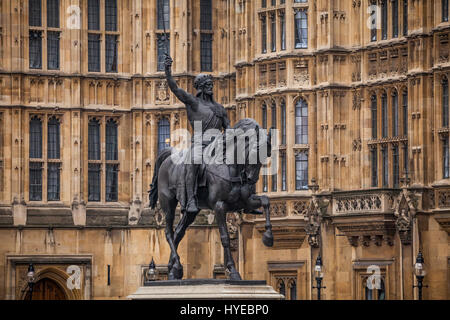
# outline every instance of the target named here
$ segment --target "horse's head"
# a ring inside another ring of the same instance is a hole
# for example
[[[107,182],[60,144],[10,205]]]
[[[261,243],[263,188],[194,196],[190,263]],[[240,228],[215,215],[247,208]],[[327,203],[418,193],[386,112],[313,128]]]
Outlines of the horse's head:
[[[261,130],[259,125],[254,119],[243,119],[236,124],[235,128],[240,128],[247,134],[252,133],[247,137],[249,138],[245,145],[245,163],[242,169],[247,183],[254,184],[258,181],[261,167],[267,162],[267,160],[271,155],[271,132],[267,133],[266,129]]]

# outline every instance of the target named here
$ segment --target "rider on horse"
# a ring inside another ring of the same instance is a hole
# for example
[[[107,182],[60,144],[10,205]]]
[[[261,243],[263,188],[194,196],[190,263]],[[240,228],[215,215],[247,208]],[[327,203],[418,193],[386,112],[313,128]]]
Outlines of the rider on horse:
[[[211,75],[201,74],[197,75],[194,81],[194,87],[197,91],[196,97],[190,94],[178,87],[176,81],[172,78],[171,67],[173,61],[169,55],[166,55],[165,64],[165,71],[166,77],[169,87],[176,97],[185,104],[187,111],[187,117],[194,132],[191,149],[191,156],[190,163],[186,164],[186,173],[185,182],[187,198],[186,209],[186,213],[197,213],[199,210],[196,197],[197,179],[199,168],[203,162],[202,157],[203,152],[195,152],[195,147],[194,138],[200,133],[195,131],[196,127],[195,122],[201,122],[201,135],[210,129],[225,130],[230,128],[230,123],[225,108],[214,100],[213,95],[213,83]],[[201,140],[202,150],[212,141],[205,141]]]

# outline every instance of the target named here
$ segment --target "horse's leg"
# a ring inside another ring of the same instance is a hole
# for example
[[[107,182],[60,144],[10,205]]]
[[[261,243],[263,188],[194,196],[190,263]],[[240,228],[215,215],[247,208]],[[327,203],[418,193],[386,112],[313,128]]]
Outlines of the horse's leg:
[[[189,226],[189,225],[193,223],[197,214],[190,214],[186,212],[183,216],[181,220],[179,222],[175,230],[174,239],[174,245],[176,249],[177,249],[180,242],[183,238],[185,234],[186,230]]]
[[[270,247],[274,246],[273,245],[273,238],[272,227],[270,219],[270,202],[268,197],[267,196],[263,196],[251,195],[247,201],[248,206],[253,209],[255,209],[261,207],[263,208],[266,220],[265,227],[266,232],[264,232],[262,240],[265,246]]]
[[[173,224],[175,216],[175,211],[177,203],[175,198],[170,199],[164,196],[160,196],[160,204],[162,209],[165,213],[166,226],[165,231],[166,238],[171,250],[171,254],[168,265],[169,275],[169,280],[180,279],[182,278],[183,272],[182,266],[173,240],[174,237]]]
[[[270,205],[269,198],[266,196],[260,196],[261,201],[261,205],[263,208],[265,215],[266,221],[265,225],[265,229],[266,231],[264,232],[262,240],[265,246],[270,247],[274,246],[273,245],[273,238],[272,227],[270,219]]]
[[[220,233],[222,245],[224,247],[225,259],[226,266],[230,273],[230,280],[241,280],[241,277],[239,273],[236,269],[234,261],[231,253],[229,236],[226,223],[226,212],[225,203],[222,201],[218,201],[215,205],[215,209],[214,209]]]

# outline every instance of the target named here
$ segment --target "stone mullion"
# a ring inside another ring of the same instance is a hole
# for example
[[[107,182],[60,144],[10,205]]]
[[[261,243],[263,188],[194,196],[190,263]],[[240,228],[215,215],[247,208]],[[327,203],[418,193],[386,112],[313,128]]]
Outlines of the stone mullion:
[[[155,166],[157,155],[157,132],[158,120],[155,114],[156,113],[151,113],[150,118],[150,128],[151,132],[150,137],[150,163],[153,165],[153,171]]]
[[[142,182],[143,152],[142,148],[143,144],[142,137],[143,137],[142,130],[142,113],[135,112],[133,115],[134,118],[133,123],[133,159],[132,163],[134,164],[132,168],[133,172],[133,194],[130,200],[136,200],[138,196],[142,200],[143,189]]]
[[[100,117],[100,143],[101,147],[100,151],[101,167],[101,172],[100,176],[101,176],[100,182],[101,186],[100,191],[101,189],[100,196],[100,202],[105,204],[106,200],[106,147],[106,137],[105,132],[106,134],[105,116],[104,115]],[[103,1],[105,0],[100,0]]]
[[[47,185],[48,187],[47,178],[47,173],[48,163],[47,150],[48,142],[47,144],[48,136],[48,115],[46,114],[45,113],[42,119],[42,201],[43,203],[47,203]]]
[[[290,194],[295,191],[295,156],[293,148],[295,141],[295,119],[294,96],[288,94],[286,101],[286,125],[287,129],[286,140],[286,151],[287,183],[287,190]]]
[[[133,53],[132,70],[133,74],[143,74],[143,47],[144,49],[143,40],[143,15],[142,0],[133,0],[132,3],[132,11],[130,14],[132,18],[133,24],[132,43]],[[126,16],[123,14],[118,14],[119,17]],[[119,1],[121,5],[124,1]],[[123,34],[127,34],[125,29]],[[125,8],[120,8],[123,10]],[[121,41],[124,42],[124,39]]]
[[[436,147],[434,149],[434,153],[436,161],[434,162],[436,163],[434,172],[435,176],[434,175],[434,180],[440,180],[443,176],[443,143],[442,136],[438,132],[439,128],[441,128],[443,119],[442,118],[442,93],[443,93],[442,89],[441,78],[438,74],[434,74],[434,88],[437,89],[434,95],[434,113],[435,115],[434,139],[436,143]]]

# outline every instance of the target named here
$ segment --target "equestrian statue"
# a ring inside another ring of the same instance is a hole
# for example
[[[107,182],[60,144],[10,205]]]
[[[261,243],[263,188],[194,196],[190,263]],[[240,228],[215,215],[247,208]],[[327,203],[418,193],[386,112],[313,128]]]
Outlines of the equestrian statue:
[[[197,91],[195,96],[178,87],[172,76],[172,59],[166,52],[165,65],[165,74],[170,90],[185,105],[189,122],[194,132],[190,149],[180,150],[169,147],[160,152],[156,160],[149,198],[151,208],[155,208],[158,201],[165,215],[165,235],[171,250],[168,266],[170,280],[183,279],[183,269],[177,249],[188,227],[195,219],[200,210],[209,209],[213,211],[218,225],[225,258],[225,264],[231,280],[242,280],[237,270],[231,253],[229,236],[226,223],[226,213],[231,212],[265,215],[266,222],[262,240],[267,247],[273,246],[273,239],[268,196],[257,196],[255,185],[258,180],[261,168],[270,156],[271,148],[271,136],[253,119],[240,119],[232,129],[225,108],[213,99],[213,81],[211,75],[201,74],[197,75],[194,81],[194,87]],[[181,218],[174,231],[175,211],[179,203],[181,210]],[[216,135],[207,134],[212,132]]]

